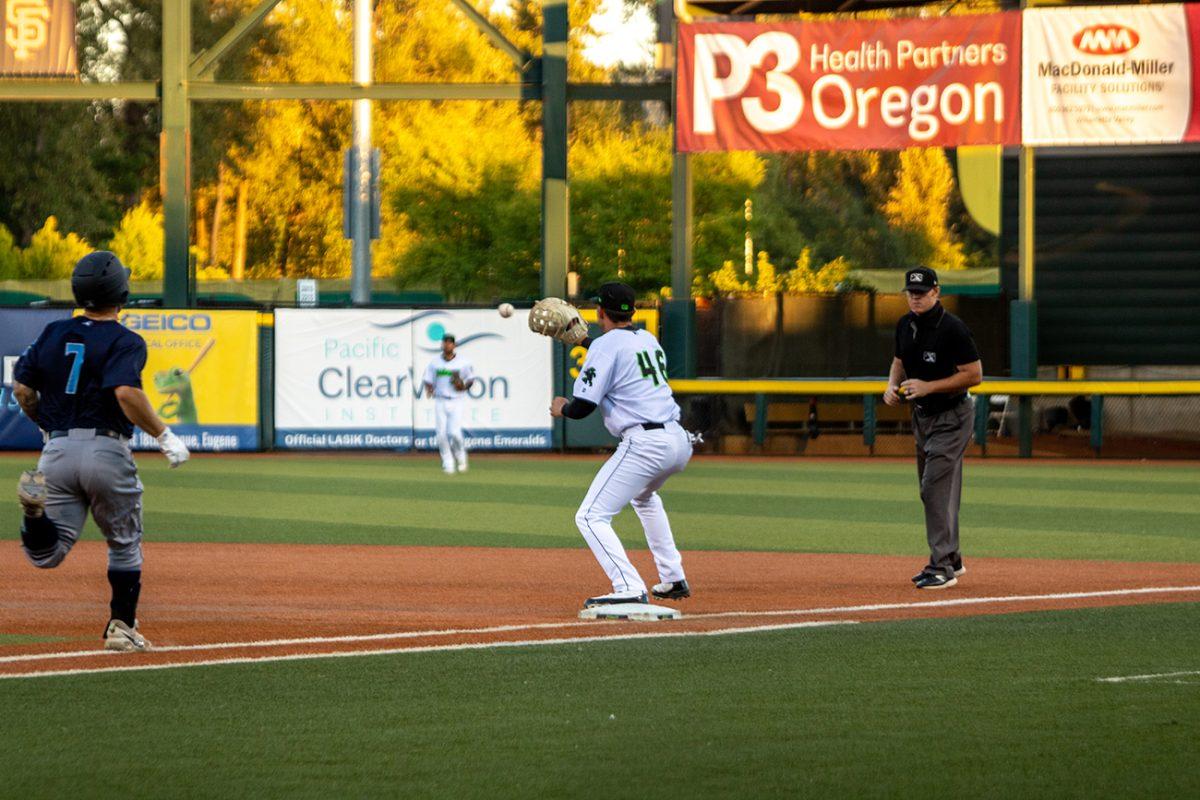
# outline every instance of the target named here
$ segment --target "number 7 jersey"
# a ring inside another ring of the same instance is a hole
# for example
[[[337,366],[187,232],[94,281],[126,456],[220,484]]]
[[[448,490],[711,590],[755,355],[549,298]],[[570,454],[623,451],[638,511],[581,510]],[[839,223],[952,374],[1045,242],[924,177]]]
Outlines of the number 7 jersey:
[[[666,423],[680,420],[680,411],[668,383],[666,359],[658,340],[646,330],[625,327],[614,329],[593,341],[574,385],[574,396],[599,405],[607,431],[618,437],[628,428],[641,423]]]

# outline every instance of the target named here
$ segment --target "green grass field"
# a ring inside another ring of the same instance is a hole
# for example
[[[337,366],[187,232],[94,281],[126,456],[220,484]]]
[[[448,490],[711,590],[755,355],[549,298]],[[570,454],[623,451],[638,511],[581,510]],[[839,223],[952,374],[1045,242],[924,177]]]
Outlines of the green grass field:
[[[168,471],[160,456],[147,454],[139,458],[146,492],[146,531],[151,541],[264,542],[582,547],[571,519],[600,461],[475,458],[471,472],[447,479],[432,458],[336,458],[295,455],[272,458],[199,458],[178,471]],[[1074,466],[1045,463],[981,462],[968,466],[962,516],[972,555],[1200,562],[1200,469],[1191,466],[1119,465]],[[923,529],[912,464],[793,461],[734,462],[701,459],[670,482],[662,494],[685,548],[922,555]],[[15,503],[0,503],[0,536],[15,538],[20,514]],[[641,541],[636,519],[628,510],[616,524],[633,547]],[[0,461],[14,477],[31,459],[6,455]]]
[[[895,622],[726,636],[504,648],[0,681],[0,797],[368,797],[717,797],[772,796],[1188,797],[1200,793],[1200,674],[1177,680],[1098,683],[1099,677],[1200,670],[1200,604],[1180,604]],[[170,473],[156,456],[143,456],[147,533],[150,540],[581,547],[571,516],[598,462],[477,458],[469,474],[446,479],[432,458],[339,458],[201,459]],[[1200,469],[1192,466],[969,463],[962,524],[971,555],[1200,562]],[[923,536],[911,464],[700,460],[663,492],[684,548],[921,554]],[[0,506],[0,528],[12,558],[17,521],[16,502]],[[28,457],[0,456],[1,473],[15,476]],[[637,544],[633,516],[617,524]]]

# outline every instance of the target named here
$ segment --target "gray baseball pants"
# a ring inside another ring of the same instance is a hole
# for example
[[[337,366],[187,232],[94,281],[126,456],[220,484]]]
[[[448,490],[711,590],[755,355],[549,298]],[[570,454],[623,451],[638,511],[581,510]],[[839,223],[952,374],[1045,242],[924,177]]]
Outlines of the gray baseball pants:
[[[924,505],[927,539],[930,552],[929,569],[953,577],[954,563],[959,557],[959,510],[961,502],[963,458],[972,436],[974,417],[974,400],[968,398],[955,407],[938,414],[923,417],[914,410],[913,421],[921,499]]]
[[[58,533],[58,545],[53,551],[35,555],[26,550],[26,555],[36,567],[54,568],[64,560],[78,539],[89,510],[108,544],[109,570],[126,571],[140,570],[142,563],[142,486],[127,442],[104,436],[97,436],[91,429],[74,429],[66,436],[50,440],[44,448],[39,463],[39,469],[45,476],[47,487],[46,516],[54,523]]]

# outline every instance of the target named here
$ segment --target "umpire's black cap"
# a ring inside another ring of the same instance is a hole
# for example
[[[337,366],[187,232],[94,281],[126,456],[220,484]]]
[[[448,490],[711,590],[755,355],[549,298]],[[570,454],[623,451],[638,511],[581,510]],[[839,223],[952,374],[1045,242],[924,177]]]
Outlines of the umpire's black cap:
[[[904,291],[924,292],[939,286],[937,273],[933,269],[926,267],[919,267],[906,271]]]
[[[71,287],[77,305],[86,309],[107,308],[124,305],[128,299],[130,270],[124,266],[116,255],[109,251],[95,251],[80,259],[75,266],[71,278]]]
[[[603,285],[599,288],[598,296],[593,299],[603,310],[621,314],[632,314],[635,310],[636,293],[630,286],[619,282],[611,282]]]

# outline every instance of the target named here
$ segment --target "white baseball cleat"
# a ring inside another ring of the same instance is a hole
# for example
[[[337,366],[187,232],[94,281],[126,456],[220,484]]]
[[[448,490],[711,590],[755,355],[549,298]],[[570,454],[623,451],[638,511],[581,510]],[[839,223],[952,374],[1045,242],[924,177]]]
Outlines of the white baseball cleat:
[[[121,620],[113,619],[109,623],[105,633],[105,649],[122,652],[139,652],[151,649],[151,644],[138,632],[136,622],[132,628]]]
[[[47,497],[47,489],[44,475],[39,471],[26,470],[22,473],[18,483],[17,494],[25,516],[37,518],[43,516]]]
[[[464,473],[468,471],[468,466],[466,463],[462,463],[457,466],[457,471],[460,473]]]

